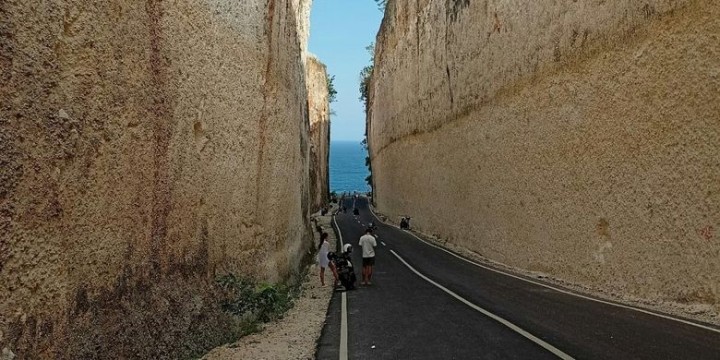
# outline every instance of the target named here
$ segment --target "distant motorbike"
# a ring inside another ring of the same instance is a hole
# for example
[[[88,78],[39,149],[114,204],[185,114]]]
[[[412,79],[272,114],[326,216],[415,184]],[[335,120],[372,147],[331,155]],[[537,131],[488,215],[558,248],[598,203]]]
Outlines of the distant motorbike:
[[[350,244],[345,244],[343,248],[343,252],[338,255],[332,252],[328,253],[328,259],[333,262],[337,272],[339,281],[346,290],[352,290],[356,288],[356,276],[351,259],[352,247]]]
[[[402,217],[400,221],[400,228],[404,230],[409,230],[410,228],[410,223],[411,217]]]
[[[368,228],[374,232],[378,229],[377,228],[376,224],[372,221],[368,224]]]

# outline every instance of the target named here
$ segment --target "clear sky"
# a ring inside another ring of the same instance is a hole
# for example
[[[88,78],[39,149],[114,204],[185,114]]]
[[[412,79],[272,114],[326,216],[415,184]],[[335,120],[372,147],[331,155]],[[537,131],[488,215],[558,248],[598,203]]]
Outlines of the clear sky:
[[[335,114],[331,119],[331,140],[336,141],[350,140],[361,141],[364,135],[365,125],[365,118],[363,106],[359,99],[359,75],[361,70],[370,63],[370,56],[364,48],[374,41],[383,15],[373,0],[314,0],[311,14],[309,50],[327,65],[329,76],[335,76],[334,84],[338,93],[336,102],[330,105]]]

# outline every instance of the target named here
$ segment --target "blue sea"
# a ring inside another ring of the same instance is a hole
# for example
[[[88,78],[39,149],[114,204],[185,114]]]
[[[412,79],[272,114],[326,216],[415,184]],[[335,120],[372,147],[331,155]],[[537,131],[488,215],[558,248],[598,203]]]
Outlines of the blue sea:
[[[330,190],[338,193],[358,191],[359,192],[368,192],[370,189],[365,180],[370,173],[365,165],[365,159],[367,155],[367,151],[361,145],[360,141],[331,141],[330,146]]]

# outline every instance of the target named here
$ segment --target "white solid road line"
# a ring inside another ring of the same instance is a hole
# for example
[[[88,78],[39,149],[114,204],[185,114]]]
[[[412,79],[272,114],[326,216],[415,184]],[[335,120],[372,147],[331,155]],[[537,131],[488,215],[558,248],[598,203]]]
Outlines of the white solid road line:
[[[333,221],[335,224],[336,228],[338,231],[338,235],[341,247],[341,249],[343,245],[344,245],[341,232],[341,228],[340,230],[338,223],[337,225],[336,217],[334,215],[333,217]]]
[[[348,360],[348,331],[347,308],[347,297],[346,292],[343,292],[341,296],[341,328],[340,337],[339,360]],[[341,250],[343,246],[343,241],[341,231],[337,222],[335,216],[333,216],[333,221],[335,224],[337,230],[340,243]]]
[[[682,323],[718,333],[720,333],[720,329],[715,328],[690,321],[659,313],[628,305],[607,301],[576,293],[560,288],[541,282],[532,280],[481,264],[466,258],[435,244],[429,242],[421,238],[415,234],[409,231],[404,231],[424,243],[447,253],[457,258],[466,262],[490,271],[550,289],[569,295],[604,304],[627,309],[670,320]],[[382,221],[374,212],[370,206],[369,208],[371,213],[381,222]],[[400,229],[397,226],[383,222],[384,224]]]
[[[572,360],[574,358],[548,343],[524,330],[510,322],[474,304],[429,278],[419,272],[394,251],[390,249],[390,252],[408,268],[420,277],[473,309],[511,329],[512,330],[537,344],[555,355],[561,359],[568,360]]]
[[[343,292],[341,296],[342,299],[341,304],[342,309],[341,312],[341,330],[340,339],[339,360],[348,360],[348,332],[347,309],[347,299],[346,292]]]

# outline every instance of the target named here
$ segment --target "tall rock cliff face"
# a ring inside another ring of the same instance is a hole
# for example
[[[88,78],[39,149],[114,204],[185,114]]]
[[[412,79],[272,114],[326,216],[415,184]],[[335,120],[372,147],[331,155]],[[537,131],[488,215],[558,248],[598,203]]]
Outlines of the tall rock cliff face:
[[[312,187],[310,191],[312,211],[316,211],[329,202],[329,152],[330,130],[330,115],[328,85],[328,77],[325,65],[316,58],[310,55],[307,59],[306,68],[306,80],[308,91],[308,103],[310,123],[310,139],[311,143],[310,156],[310,174]]]
[[[297,35],[299,39],[302,59],[305,63],[308,53],[307,49],[310,33],[310,15],[312,4],[312,0],[291,0],[292,2],[293,9],[296,9],[296,19]]]
[[[179,358],[230,339],[233,323],[218,309],[215,276],[234,273],[269,281],[282,281],[296,272],[309,247],[309,130],[306,90],[296,12],[290,0],[208,0],[92,2],[71,0],[63,1],[2,1],[0,10],[0,345],[23,358],[89,358],[102,354],[120,358]]]
[[[549,1],[463,0],[441,1],[391,1],[377,40],[368,127],[376,200],[379,210],[393,216],[412,214],[414,225],[506,265],[550,274],[570,282],[644,299],[703,304],[720,312],[720,100],[720,1]]]

